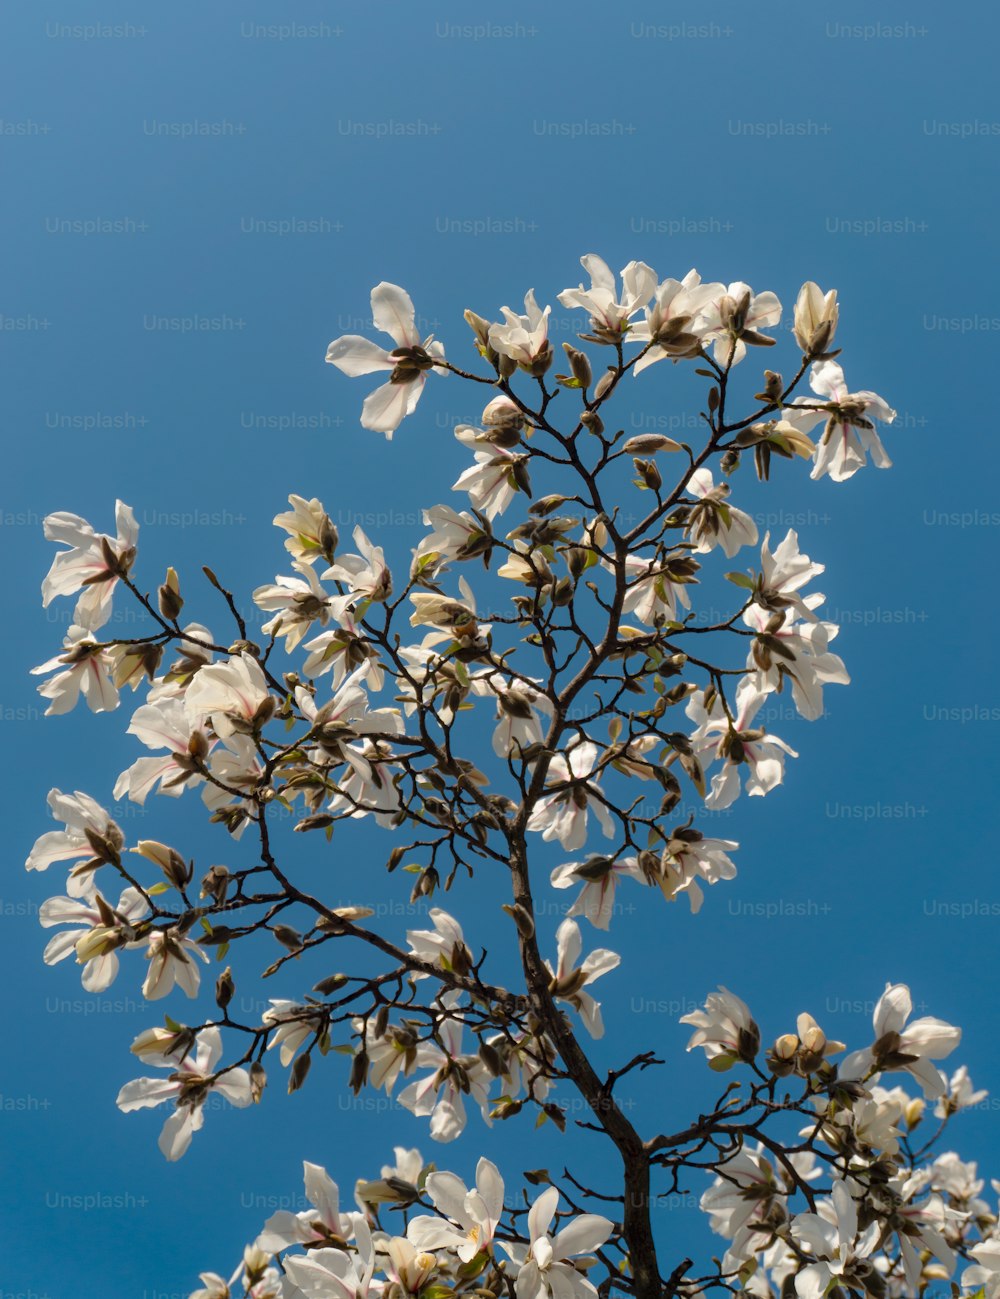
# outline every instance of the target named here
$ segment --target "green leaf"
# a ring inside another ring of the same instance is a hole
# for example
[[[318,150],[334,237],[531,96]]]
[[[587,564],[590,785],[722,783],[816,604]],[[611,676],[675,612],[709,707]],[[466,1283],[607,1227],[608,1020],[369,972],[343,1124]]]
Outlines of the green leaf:
[[[753,580],[748,574],[736,572],[729,572],[724,575],[727,580],[736,585],[745,589],[753,590],[755,585]]]
[[[167,882],[163,881],[152,886],[146,891],[151,895],[159,895],[167,891],[171,887]]]

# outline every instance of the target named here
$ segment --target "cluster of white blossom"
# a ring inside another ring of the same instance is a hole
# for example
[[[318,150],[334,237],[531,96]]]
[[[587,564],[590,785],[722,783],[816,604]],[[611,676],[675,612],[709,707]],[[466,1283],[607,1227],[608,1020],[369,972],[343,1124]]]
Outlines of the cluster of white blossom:
[[[25,862],[30,871],[69,862],[65,893],[42,904],[47,964],[75,956],[88,992],[107,990],[132,952],[144,959],[143,997],[200,996],[202,967],[252,933],[269,933],[281,953],[264,974],[337,943],[377,949],[390,968],[384,976],[329,974],[299,1001],[276,997],[224,1065],[235,978],[227,966],[214,983],[220,1017],[145,1029],[131,1051],[160,1075],[127,1082],[117,1100],[123,1111],[171,1104],[159,1147],[173,1161],[186,1151],[213,1093],[242,1108],[261,1099],[273,1050],[296,1092],[317,1055],[350,1055],[349,1086],[385,1089],[447,1143],[464,1131],[470,1102],[489,1125],[528,1108],[564,1127],[560,1096],[574,1082],[625,1158],[654,1172],[707,1167],[717,1179],[700,1203],[728,1248],[715,1273],[672,1282],[671,1295],[739,1287],[761,1299],[851,1294],[903,1299],[966,1264],[960,1283],[1000,1299],[1000,1231],[974,1166],[910,1140],[931,1100],[942,1123],[982,1098],[961,1068],[948,1081],[935,1064],[958,1046],[959,1030],[926,1017],[911,1023],[909,990],[890,985],[876,1007],[874,1041],[846,1055],[806,1013],[766,1051],[747,1005],[724,989],[685,1019],[714,1071],[748,1071],[691,1130],[641,1141],[611,1101],[616,1080],[655,1062],[650,1052],[597,1082],[575,1032],[599,1039],[606,1028],[592,986],[623,963],[617,952],[587,944],[576,918],[609,931],[619,888],[652,887],[700,912],[706,887],[735,877],[734,840],[707,837],[677,814],[682,778],[709,811],[776,789],[794,750],[758,722],[765,701],[786,689],[803,720],[822,716],[824,686],[849,682],[812,581],[822,573],[791,530],[772,546],[724,482],[748,452],[765,480],[773,458],[811,460],[811,477],[845,481],[867,462],[890,464],[874,428],[895,414],[874,392],[849,392],[833,349],[838,295],[804,284],[793,311],[802,364],[791,383],[768,369],[750,417],[727,416],[732,372],[781,320],[778,297],[743,284],[664,279],[638,261],[615,276],[597,255],[582,258],[592,284],[562,291],[558,302],[590,317],[581,341],[616,357],[597,380],[588,353],[564,343],[569,371],[551,387],[550,311],[527,292],[524,315],[503,307],[501,322],[465,313],[488,376],[465,374],[433,338],[420,338],[410,296],[387,282],[372,291],[372,317],[394,348],[349,335],[332,342],[326,359],[348,375],[389,374],[363,405],[361,424],[389,436],[415,408],[431,370],[490,386],[480,423],[453,430],[472,459],[453,484],[468,510],[437,503],[422,510],[426,531],[400,566],[359,525],[347,553],[321,500],[296,494],[276,517],[292,569],[252,592],[266,646],[254,642],[231,594],[205,569],[239,633],[220,642],[202,622],[180,620],[186,602],[173,567],[151,599],[135,577],[139,531],[131,508],[118,501],[114,536],[67,512],[45,518],[45,536],[61,546],[43,583],[43,600],[77,597],[63,651],[38,668],[50,714],[117,709],[124,688],[146,691],[127,728],[147,751],[118,776],[113,797],[139,803],[196,789],[235,859],[195,880],[193,862],[169,843],[127,835],[89,793],[51,791],[48,805],[62,828],[41,835]],[[608,1270],[601,1297],[637,1273],[634,1210],[620,1223],[585,1212],[545,1174],[538,1198],[506,1197],[498,1168],[480,1159],[474,1189],[399,1148],[396,1165],[356,1189],[356,1209],[340,1211],[338,1189],[321,1166],[305,1164],[308,1211],[272,1216],[230,1280],[208,1272],[194,1298],[447,1299],[459,1293],[532,1299],[595,1299],[594,1266]],[[519,944],[525,988],[509,990],[487,982],[486,953],[441,906],[399,940],[375,930],[370,898],[334,907],[300,890],[280,863],[275,810],[309,833],[369,817],[391,833],[390,873],[413,852],[414,901],[486,858],[512,875],[505,933]],[[702,453],[660,434],[608,434],[600,412],[628,373],[690,360],[710,382]],[[725,574],[739,598],[731,617],[695,626],[691,595],[713,551],[756,554],[750,569]],[[571,858],[546,870],[552,889],[573,891],[553,941],[538,933],[527,883],[532,835]],[[649,513],[624,530],[601,487],[631,462]],[[102,638],[122,588],[145,610],[147,635]],[[574,428],[558,430],[546,412],[559,388],[580,398]],[[470,580],[452,569],[481,562],[495,608],[483,614]],[[923,1096],[881,1083],[886,1073],[909,1074]],[[382,1230],[381,1210],[405,1211],[399,1235]],[[518,504],[526,516],[503,534],[497,520]],[[736,644],[736,655],[716,663],[701,648]],[[511,385],[517,378],[537,389],[534,407]],[[491,753],[468,760],[486,725]],[[243,834],[259,840],[239,866]],[[530,473],[554,483],[537,497]],[[792,1136],[763,1126],[796,1121]],[[808,373],[813,395],[795,394]]]

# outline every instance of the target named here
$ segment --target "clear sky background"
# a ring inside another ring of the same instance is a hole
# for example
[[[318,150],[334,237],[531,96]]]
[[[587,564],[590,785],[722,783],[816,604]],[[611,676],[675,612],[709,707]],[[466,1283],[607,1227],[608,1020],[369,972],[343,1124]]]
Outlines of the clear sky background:
[[[965,1027],[960,1057],[999,1096],[995,791],[999,697],[996,678],[997,452],[986,382],[1000,337],[995,250],[1000,116],[994,77],[998,19],[990,5],[633,4],[512,4],[498,21],[479,6],[189,0],[147,6],[106,4],[8,4],[0,17],[4,272],[0,294],[4,456],[0,527],[8,613],[0,700],[6,869],[0,893],[0,950],[7,993],[0,1083],[0,1292],[65,1299],[186,1297],[200,1267],[226,1272],[273,1207],[299,1207],[302,1158],[324,1163],[345,1188],[376,1171],[396,1144],[415,1145],[468,1178],[481,1148],[510,1170],[567,1162],[570,1146],[515,1122],[487,1134],[476,1118],[455,1147],[433,1149],[423,1120],[349,1103],[335,1059],[291,1099],[279,1079],[253,1113],[213,1112],[182,1163],[166,1165],[154,1145],[165,1111],[121,1116],[113,1097],[137,1070],[127,1046],[163,1007],[143,1008],[136,961],[103,998],[88,998],[71,963],[46,971],[36,909],[64,878],[25,875],[21,863],[47,821],[48,788],[84,788],[108,804],[115,777],[139,752],[123,734],[127,714],[44,719],[28,669],[58,651],[70,602],[41,611],[38,587],[53,552],[40,533],[47,512],[69,509],[110,530],[116,495],[137,510],[142,582],[154,587],[168,562],[182,571],[189,609],[222,633],[221,612],[194,584],[202,562],[243,593],[288,568],[272,519],[291,491],[322,498],[344,536],[360,520],[404,563],[416,510],[442,500],[466,458],[449,431],[481,405],[456,380],[430,382],[420,409],[390,444],[357,425],[366,382],[349,382],[322,361],[331,337],[366,330],[369,288],[383,278],[403,284],[455,360],[471,357],[462,309],[492,317],[534,285],[543,303],[580,279],[579,254],[599,251],[615,269],[638,257],[665,275],[745,280],[791,304],[804,278],[840,289],[842,358],[852,388],[875,388],[901,413],[885,440],[896,467],[813,484],[798,464],[761,491],[742,472],[733,497],[779,537],[795,523],[806,551],[828,566],[822,582],[854,685],[828,690],[828,717],[810,725],[776,714],[770,725],[802,752],[781,791],[698,823],[741,844],[738,880],[714,889],[696,919],[682,907],[642,906],[611,929],[628,961],[600,985],[610,1031],[602,1062],[654,1046],[670,1065],[635,1084],[636,1119],[649,1130],[681,1126],[707,1103],[711,1078],[677,1020],[719,982],[743,995],[772,1039],[809,1008],[832,1035],[865,1045],[872,1006],[887,980],[910,982],[918,1007]],[[302,868],[328,872],[345,900],[407,900],[381,882],[386,836],[361,832],[347,851],[294,844]],[[181,842],[203,867],[232,851],[191,800],[122,812],[129,835]],[[683,430],[690,396],[660,375],[636,388],[626,415],[636,429]],[[990,1100],[957,1125],[961,1151],[1000,1173],[997,1106]],[[671,1257],[702,1231],[692,1197],[664,1209],[656,1225]],[[499,912],[468,886],[449,903],[484,944]],[[608,1182],[614,1164],[601,1144],[585,1135],[575,1165]],[[416,916],[399,909],[384,922],[399,938]],[[294,980],[246,998],[300,992]],[[162,324],[214,320],[211,330]]]

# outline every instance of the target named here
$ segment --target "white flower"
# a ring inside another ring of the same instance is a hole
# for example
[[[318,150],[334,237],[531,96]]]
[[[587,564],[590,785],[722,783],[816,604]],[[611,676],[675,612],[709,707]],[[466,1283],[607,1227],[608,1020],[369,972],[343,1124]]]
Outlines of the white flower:
[[[341,556],[336,563],[324,571],[321,576],[325,580],[337,580],[346,584],[355,604],[364,599],[379,602],[387,600],[392,592],[392,576],[385,562],[383,548],[373,545],[359,524],[353,531],[352,536],[361,553]],[[342,603],[334,602],[334,608],[338,616],[342,609]]]
[[[667,358],[676,359],[696,354],[700,348],[701,314],[712,300],[725,292],[725,286],[719,283],[701,284],[700,274],[693,269],[681,280],[667,279],[657,287],[652,307],[645,311],[646,320],[633,326],[629,335],[631,341],[653,345],[636,361],[632,371],[636,375],[653,363]]]
[[[604,1027],[599,1003],[584,988],[620,965],[620,955],[607,949],[595,949],[577,966],[582,950],[582,941],[579,927],[573,919],[565,919],[557,929],[557,967],[555,972],[546,960],[546,967],[552,976],[550,990],[555,999],[566,1001],[579,1013],[592,1037],[596,1039],[603,1036]]]
[[[482,1157],[477,1163],[475,1191],[469,1191],[463,1182],[452,1172],[434,1172],[427,1176],[425,1191],[443,1217],[417,1216],[407,1226],[407,1237],[416,1248],[428,1251],[444,1248],[455,1250],[462,1262],[469,1262],[480,1252],[491,1251],[494,1233],[502,1217],[504,1206],[504,1184],[496,1165]]]
[[[210,1027],[197,1034],[195,1052],[179,1059],[177,1053],[160,1054],[144,1049],[143,1056],[148,1062],[172,1070],[167,1078],[140,1078],[126,1084],[118,1093],[117,1104],[124,1112],[157,1106],[173,1099],[177,1107],[164,1126],[158,1144],[165,1157],[172,1162],[178,1159],[187,1151],[194,1131],[200,1130],[204,1120],[203,1105],[210,1092],[217,1092],[234,1105],[241,1108],[250,1104],[252,1099],[249,1074],[243,1069],[229,1069],[217,1075],[213,1072],[222,1055],[222,1040],[218,1028]],[[145,1038],[141,1034],[133,1046],[133,1051]]]
[[[311,564],[318,558],[323,557],[332,562],[337,540],[337,531],[318,498],[308,500],[292,493],[287,499],[293,509],[274,516],[273,525],[289,532],[284,546],[294,558]]]
[[[984,1287],[986,1299],[997,1299],[1000,1294],[1000,1239],[992,1237],[971,1246],[968,1251],[976,1261],[962,1272],[961,1283],[963,1289]]]
[[[600,750],[594,742],[577,740],[562,754],[555,754],[550,761],[547,776],[547,786],[567,784],[567,788],[542,797],[533,808],[527,823],[528,831],[542,831],[542,838],[547,842],[557,838],[563,848],[571,851],[581,848],[586,841],[588,810],[592,806],[606,837],[613,838],[615,829],[613,820],[603,800],[603,794],[598,784],[585,779],[597,761]]]
[[[134,940],[134,922],[145,914],[148,905],[137,889],[129,887],[124,890],[116,907],[112,908],[98,894],[91,879],[86,877],[86,890],[81,897],[54,897],[45,901],[40,908],[39,917],[42,927],[51,927],[58,924],[70,924],[78,927],[63,930],[51,938],[45,949],[43,960],[51,966],[74,953],[79,964],[83,965],[82,985],[89,992],[105,991],[117,976],[119,965],[117,950]]]
[[[817,1213],[802,1213],[795,1216],[791,1228],[794,1239],[818,1261],[806,1267],[795,1276],[796,1293],[803,1299],[822,1299],[831,1285],[840,1282],[852,1290],[865,1288],[854,1274],[856,1263],[866,1260],[880,1239],[880,1223],[874,1222],[859,1236],[857,1207],[846,1182],[837,1178],[833,1183],[831,1201],[835,1219],[834,1223]],[[864,1276],[871,1270],[863,1263],[861,1270]]]
[[[669,561],[629,554],[624,562],[628,584],[622,606],[623,613],[634,613],[639,620],[649,625],[656,625],[666,620],[677,620],[677,600],[686,608],[691,606],[685,583],[671,579],[679,571],[672,567]],[[602,561],[603,566],[613,572],[613,566],[608,562]]]
[[[707,995],[705,1010],[697,1010],[680,1018],[679,1023],[692,1025],[696,1028],[687,1045],[687,1051],[702,1046],[712,1067],[721,1070],[728,1067],[738,1059],[749,1061],[755,1057],[759,1048],[760,1033],[747,1005],[738,997],[720,985],[719,992]]]
[[[728,504],[729,486],[724,483],[715,486],[711,470],[700,467],[690,476],[684,490],[700,502],[690,513],[684,535],[697,543],[693,553],[709,553],[717,544],[721,546],[727,557],[732,558],[741,546],[757,544],[758,536],[756,524],[748,514]]]
[[[596,1289],[569,1260],[600,1248],[610,1237],[614,1229],[612,1221],[598,1215],[582,1214],[573,1219],[553,1236],[549,1234],[558,1207],[559,1193],[557,1188],[549,1187],[532,1204],[528,1216],[530,1248],[525,1260],[518,1270],[515,1286],[517,1299],[569,1299],[595,1299]]]
[[[353,1213],[341,1214],[339,1210],[339,1189],[323,1167],[304,1160],[304,1186],[306,1198],[313,1207],[296,1214],[286,1210],[279,1210],[268,1219],[255,1243],[262,1251],[272,1254],[296,1244],[313,1246],[329,1244],[341,1247],[354,1233],[355,1225],[360,1215]]]
[[[880,396],[868,390],[849,392],[840,366],[833,360],[815,362],[810,371],[810,383],[815,393],[827,400],[821,404],[814,398],[798,397],[783,411],[783,418],[805,434],[821,421],[826,421],[824,433],[817,444],[811,478],[816,479],[828,474],[833,482],[845,481],[867,463],[867,453],[878,468],[889,468],[892,464],[875,430],[874,420],[891,424],[897,415]]]
[[[121,578],[127,575],[134,561],[138,527],[131,508],[119,500],[116,504],[117,537],[95,533],[91,525],[77,515],[61,512],[48,515],[42,523],[46,540],[63,543],[69,548],[57,554],[42,585],[43,607],[48,607],[53,598],[84,590],[75,607],[73,623],[92,632],[101,627],[110,617],[114,589]]]
[[[560,303],[567,308],[578,307],[589,313],[591,326],[604,341],[613,341],[626,333],[630,318],[648,303],[656,287],[656,272],[643,262],[631,261],[622,269],[622,295],[618,301],[615,277],[604,260],[594,253],[581,256],[581,264],[591,277],[591,290],[585,290],[582,284],[575,289],[567,289],[557,295]]]
[[[961,1110],[973,1107],[981,1103],[989,1094],[987,1090],[975,1090],[966,1065],[962,1065],[952,1075],[947,1085],[947,1093],[938,1099],[935,1108],[935,1115],[939,1118],[944,1118]]]
[[[467,512],[458,512],[446,505],[438,505],[423,511],[423,523],[434,530],[424,537],[414,552],[414,560],[410,570],[415,574],[438,574],[449,561],[467,559],[489,551],[489,536],[480,522]]]
[[[371,1287],[376,1259],[375,1248],[368,1225],[362,1216],[358,1215],[355,1224],[358,1254],[350,1255],[337,1248],[313,1248],[306,1256],[288,1255],[283,1262],[286,1273],[296,1289],[289,1293],[289,1299],[296,1299],[300,1294],[310,1299],[365,1299]]]
[[[742,282],[734,282],[713,297],[701,310],[694,332],[699,333],[704,344],[714,342],[715,361],[724,368],[739,363],[747,353],[745,340],[761,345],[766,337],[758,332],[763,328],[775,325],[781,320],[781,304],[773,292],[768,291],[755,295],[750,287]]]
[[[47,832],[37,839],[25,863],[27,870],[44,870],[55,862],[84,858],[70,873],[66,889],[71,897],[85,897],[90,887],[90,873],[106,862],[120,866],[120,851],[124,843],[122,831],[103,808],[87,795],[79,791],[71,795],[52,788],[47,800],[53,815],[64,822],[65,830]]]
[[[472,964],[472,958],[464,939],[462,928],[456,920],[441,908],[432,908],[429,912],[429,917],[434,926],[434,930],[408,930],[406,936],[412,952],[421,959],[446,971],[468,972]],[[420,979],[428,976],[418,972],[411,974],[411,979]]]
[[[537,306],[532,288],[524,297],[526,315],[518,315],[505,306],[501,309],[507,324],[494,323],[490,326],[488,338],[493,350],[515,361],[519,367],[530,373],[539,374],[544,372],[551,360],[551,347],[547,336],[548,320],[551,308],[547,306],[543,311]]]
[[[746,766],[746,792],[752,796],[763,796],[782,783],[784,772],[784,755],[799,756],[783,740],[749,724],[768,696],[752,675],[741,681],[736,693],[736,714],[731,721],[716,696],[710,711],[705,711],[703,691],[691,696],[686,711],[688,717],[698,725],[691,736],[692,747],[699,758],[711,754],[724,760],[724,768],[713,777],[709,794],[705,799],[706,809],[724,809],[740,795],[740,766]]]
[[[164,997],[178,984],[189,998],[194,998],[197,994],[200,982],[200,972],[192,957],[196,956],[206,964],[209,959],[207,953],[193,942],[173,930],[164,931],[155,930],[149,935],[146,959],[151,963],[142,989],[144,997],[152,1001]]]
[[[416,1066],[431,1068],[430,1074],[412,1083],[399,1094],[398,1101],[418,1117],[430,1117],[430,1135],[435,1141],[450,1142],[460,1135],[467,1123],[462,1093],[469,1094],[480,1106],[484,1120],[490,1126],[488,1091],[490,1078],[477,1055],[463,1055],[461,1048],[463,1027],[462,1020],[447,1012],[437,1023],[436,1030],[439,1041],[423,1041],[417,1049]],[[449,1013],[456,1008],[459,995],[454,989],[440,998],[441,1003]]]
[[[566,914],[570,916],[585,915],[596,928],[608,930],[614,907],[616,889],[621,878],[627,877],[647,883],[634,856],[615,860],[599,854],[590,854],[584,862],[573,861],[554,868],[550,883],[556,888],[564,890],[582,882],[584,887]]]
[[[322,587],[310,562],[301,559],[293,564],[302,577],[277,576],[275,583],[259,587],[252,593],[255,604],[264,611],[273,612],[277,615],[260,628],[264,634],[285,637],[286,651],[291,652],[300,644],[315,622],[325,627],[333,614],[339,599],[332,596]],[[338,602],[344,604],[344,597],[340,597]]]
[[[119,695],[113,677],[116,655],[110,650],[101,648],[90,631],[81,626],[71,625],[65,638],[62,653],[31,669],[32,676],[63,669],[38,687],[38,694],[51,701],[45,715],[62,715],[72,710],[77,704],[81,691],[92,712],[113,711],[119,704]]]
[[[656,881],[669,902],[683,893],[687,895],[692,914],[697,914],[702,906],[704,896],[699,879],[712,885],[720,881],[735,878],[737,871],[735,865],[727,854],[740,846],[736,842],[704,837],[697,831],[684,827],[672,834],[660,857],[660,874]]]
[[[271,718],[274,706],[262,668],[256,658],[247,653],[240,653],[229,658],[226,662],[204,666],[199,670],[185,693],[184,706],[189,722],[198,727],[206,717],[210,718],[215,734],[224,739],[238,733],[246,736],[257,725]]]
[[[382,371],[391,371],[390,381],[369,394],[363,405],[361,423],[364,428],[384,432],[389,439],[404,418],[413,412],[421,394],[428,371],[445,360],[443,347],[430,336],[422,340],[416,327],[414,307],[409,295],[397,285],[383,281],[371,291],[371,305],[374,325],[392,338],[396,346],[391,352],[358,335],[343,335],[329,344],[326,360],[351,377]]]
[[[494,669],[487,669],[473,676],[471,687],[473,694],[495,698],[497,707],[497,725],[493,733],[493,749],[499,758],[516,757],[532,746],[543,742],[542,723],[535,710],[551,717],[553,703],[532,684],[519,679],[510,682]]]
[[[842,1080],[861,1080],[872,1072],[902,1070],[910,1073],[920,1084],[926,1097],[935,1098],[946,1094],[945,1082],[941,1072],[930,1062],[948,1055],[960,1044],[961,1030],[935,1018],[925,1017],[905,1026],[912,1011],[912,1000],[908,986],[887,984],[885,991],[876,1006],[873,1019],[875,1040],[872,1046],[852,1053],[841,1064],[837,1076]]]
[[[452,490],[468,492],[471,506],[490,520],[502,513],[512,501],[518,489],[513,468],[524,458],[520,454],[498,445],[480,442],[477,437],[478,430],[465,425],[456,427],[455,436],[463,443],[474,447],[475,464],[463,472],[452,486]]]
[[[781,691],[786,677],[791,681],[793,698],[799,713],[808,720],[815,720],[824,714],[822,689],[825,684],[849,684],[850,678],[841,659],[828,651],[827,645],[840,631],[833,623],[815,620],[803,623],[797,622],[797,610],[790,608],[770,614],[759,605],[753,604],[743,613],[743,622],[757,633],[751,645],[747,660],[748,669],[757,669],[755,681],[765,691]],[[816,594],[805,599],[810,611],[823,601],[823,597]]]
[[[267,1026],[277,1026],[276,1031],[271,1034],[267,1050],[279,1048],[279,1056],[282,1066],[288,1067],[299,1048],[323,1028],[322,1014],[316,1008],[282,999],[270,999],[270,1008],[262,1015],[262,1023]]]
[[[815,620],[816,616],[812,610],[816,602],[812,596],[804,598],[798,593],[807,582],[825,571],[825,566],[814,562],[806,555],[800,552],[797,533],[791,529],[773,553],[769,550],[770,533],[766,533],[761,551],[761,578],[754,595],[756,601],[771,612],[791,607],[804,619]],[[807,602],[813,598],[813,606]]]
[[[133,802],[142,804],[158,782],[160,794],[177,797],[191,784],[199,784],[205,779],[198,768],[216,744],[200,726],[192,725],[181,698],[167,696],[141,706],[134,712],[127,732],[135,735],[150,749],[166,749],[165,756],[140,758],[119,776],[113,791],[116,800],[127,794]]]

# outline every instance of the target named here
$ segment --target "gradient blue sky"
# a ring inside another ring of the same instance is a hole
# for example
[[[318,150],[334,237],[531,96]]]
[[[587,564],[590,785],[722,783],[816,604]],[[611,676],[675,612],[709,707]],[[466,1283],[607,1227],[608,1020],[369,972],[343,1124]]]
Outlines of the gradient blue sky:
[[[822,583],[855,684],[830,691],[823,722],[771,721],[802,753],[782,791],[704,822],[742,844],[737,881],[713,890],[700,917],[652,906],[620,918],[628,968],[603,982],[610,1059],[652,1045],[671,1062],[633,1090],[648,1127],[684,1123],[705,1101],[710,1077],[676,1021],[720,981],[746,997],[770,1037],[810,1008],[833,1035],[864,1044],[872,1005],[887,979],[910,982],[921,1009],[965,1026],[960,1058],[998,1093],[994,792],[999,708],[995,670],[996,453],[982,384],[1000,336],[995,251],[1000,114],[993,77],[998,18],[990,6],[732,4],[512,5],[498,24],[473,5],[194,3],[146,6],[9,4],[0,17],[4,278],[0,299],[5,467],[0,516],[9,623],[0,695],[7,860],[0,918],[8,1006],[0,1090],[0,1208],[5,1224],[0,1291],[68,1299],[186,1296],[202,1266],[226,1272],[272,1208],[298,1206],[301,1159],[324,1163],[343,1186],[375,1170],[400,1142],[469,1175],[480,1147],[516,1170],[569,1159],[568,1146],[515,1123],[434,1151],[420,1120],[346,1104],[336,1063],[290,1100],[277,1085],[254,1113],[213,1113],[181,1164],[165,1165],[154,1146],[163,1112],[121,1116],[115,1091],[136,1072],[127,1045],[159,1012],[143,1010],[134,962],[104,998],[88,999],[71,964],[45,970],[36,908],[63,880],[25,875],[21,862],[47,822],[47,789],[82,787],[108,802],[115,775],[137,755],[118,716],[45,719],[27,669],[56,652],[69,605],[42,612],[37,588],[51,557],[40,519],[65,508],[109,529],[116,495],[137,509],[143,582],[154,585],[169,561],[187,575],[190,611],[221,627],[219,613],[192,581],[207,562],[242,592],[288,568],[270,520],[290,491],[321,496],[344,534],[360,518],[400,557],[416,538],[400,517],[443,499],[464,457],[448,430],[481,404],[454,380],[430,383],[420,411],[389,444],[356,423],[366,383],[350,383],[322,362],[332,336],[363,331],[372,284],[399,281],[455,357],[468,356],[463,307],[491,316],[534,286],[543,302],[579,279],[578,255],[596,250],[615,267],[641,257],[665,277],[687,271],[775,290],[789,308],[803,278],[840,289],[843,363],[852,387],[877,389],[901,414],[886,438],[895,469],[810,485],[799,465],[761,492],[740,474],[736,498],[780,536],[795,521],[805,550],[828,566]],[[134,835],[180,841],[206,866],[231,850],[191,801],[122,820]],[[295,849],[304,868],[338,872],[346,898],[367,890],[406,901],[364,873],[384,860],[385,837],[360,837],[351,853]],[[661,376],[634,391],[633,427],[684,428],[687,393]],[[1000,1172],[996,1109],[990,1101],[962,1120],[960,1149]],[[663,1213],[657,1226],[668,1247],[701,1230],[689,1201]],[[467,887],[453,907],[464,919],[493,925],[496,912]],[[576,1161],[599,1179],[613,1164],[594,1139]],[[220,327],[186,333],[161,321],[199,317]],[[306,223],[307,234],[275,234],[266,222]],[[413,916],[388,916],[400,935]]]

